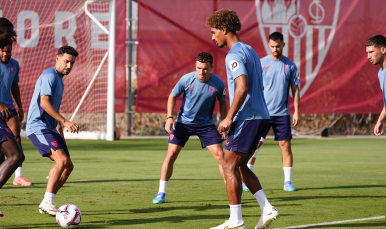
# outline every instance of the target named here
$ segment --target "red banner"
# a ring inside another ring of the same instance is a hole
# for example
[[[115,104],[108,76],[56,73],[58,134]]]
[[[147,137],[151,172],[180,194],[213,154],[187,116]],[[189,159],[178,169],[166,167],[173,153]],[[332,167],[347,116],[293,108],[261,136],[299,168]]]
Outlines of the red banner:
[[[210,29],[206,25],[206,18],[214,11],[223,8],[235,10],[241,20],[242,28],[238,34],[242,41],[252,46],[261,58],[270,54],[267,44],[269,34],[275,31],[283,32],[285,43],[284,54],[298,66],[301,80],[301,114],[340,113],[379,113],[384,105],[377,75],[379,67],[372,66],[368,61],[364,44],[369,37],[375,34],[386,34],[386,10],[383,0],[368,1],[364,0],[345,1],[341,0],[242,0],[164,0],[162,5],[156,0],[139,0],[139,23],[137,56],[138,70],[138,88],[136,106],[137,112],[166,112],[167,99],[172,89],[182,75],[195,70],[194,64],[196,55],[200,52],[210,52],[214,58],[214,68],[212,72],[218,75],[226,82],[225,56],[228,52],[227,48],[219,49],[211,39]],[[290,98],[291,113],[293,111],[293,104]],[[180,107],[177,103],[175,111]]]
[[[109,1],[94,2],[78,1],[67,1],[35,0],[31,1],[15,0],[0,0],[0,16],[8,19],[14,24],[17,35],[17,43],[13,45],[12,57],[18,61],[20,66],[20,85],[22,101],[25,112],[27,112],[34,89],[36,81],[44,70],[55,65],[55,57],[59,47],[69,45],[75,48],[79,54],[73,69],[70,74],[63,78],[65,89],[62,104],[60,109],[61,113],[73,113],[102,61],[108,50],[108,35],[85,13],[88,12],[93,17],[104,25],[108,32],[109,12]],[[125,111],[126,89],[125,59],[126,55],[126,0],[116,0],[116,75],[115,112],[121,112]],[[105,61],[96,77],[95,82],[80,109],[78,113],[106,113],[107,89],[107,61]]]

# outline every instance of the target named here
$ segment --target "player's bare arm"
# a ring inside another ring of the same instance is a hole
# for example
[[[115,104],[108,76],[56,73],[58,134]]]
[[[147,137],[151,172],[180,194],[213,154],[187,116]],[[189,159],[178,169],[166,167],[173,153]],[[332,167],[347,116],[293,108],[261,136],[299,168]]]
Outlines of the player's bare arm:
[[[18,83],[13,83],[12,86],[11,91],[16,103],[18,107],[18,113],[19,121],[22,122],[24,118],[24,114],[21,100],[20,93],[20,89]]]
[[[244,102],[248,92],[248,77],[245,75],[241,75],[234,80],[236,85],[233,102],[225,119],[220,123],[218,127],[218,131],[221,133],[226,132],[228,131],[230,126],[232,123],[234,117]]]
[[[170,93],[168,100],[167,107],[167,119],[165,125],[165,129],[170,135],[171,131],[171,127],[172,125],[174,130],[175,129],[173,116],[173,112],[176,102],[176,97],[172,94],[174,93]]]
[[[0,102],[0,111],[2,115],[2,119],[4,120],[8,120],[11,116],[11,109],[7,106],[4,104]]]
[[[383,123],[384,118],[385,120],[386,114],[385,107],[383,107],[383,108],[376,124],[374,128],[374,133],[376,136],[380,136],[384,134],[382,131]]]
[[[224,120],[226,118],[227,114],[227,101],[225,100],[221,102],[220,103],[220,112],[221,120]],[[224,132],[220,135],[222,135],[222,139],[226,139],[227,135],[226,132]]]
[[[50,102],[51,98],[51,96],[47,95],[42,95],[40,98],[41,106],[44,110],[46,112],[52,117],[62,124],[72,133],[78,132],[79,130],[79,126],[75,123],[65,119],[65,118],[56,111]]]
[[[291,86],[292,93],[293,97],[294,107],[293,124],[295,126],[297,126],[300,120],[300,94],[299,85],[294,85],[296,86]]]

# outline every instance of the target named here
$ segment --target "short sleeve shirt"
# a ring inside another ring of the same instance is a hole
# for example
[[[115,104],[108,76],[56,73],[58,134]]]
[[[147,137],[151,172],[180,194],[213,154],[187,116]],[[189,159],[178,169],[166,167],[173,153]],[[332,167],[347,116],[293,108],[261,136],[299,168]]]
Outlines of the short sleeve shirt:
[[[256,52],[252,48],[252,47],[242,42],[235,43],[227,55],[225,61],[227,72],[228,87],[230,102],[230,106],[232,105],[235,91],[236,88],[235,79],[242,75],[248,76],[248,92],[244,102],[232,121],[242,120],[269,119],[269,115],[263,93],[263,84],[260,60]]]
[[[42,95],[48,95],[52,97],[50,101],[55,110],[58,112],[61,104],[63,94],[64,86],[63,82],[62,77],[57,71],[55,66],[44,71],[41,75],[37,81],[32,99],[30,105],[28,115],[26,131],[27,131],[27,135],[38,132],[43,129],[48,129],[57,133],[56,127],[59,122],[56,120],[47,113],[44,110],[40,105],[40,99]]]
[[[11,91],[12,85],[19,82],[19,65],[18,63],[15,59],[11,58],[7,64],[0,63],[0,102],[4,104],[10,108],[10,109],[14,109],[14,106],[11,94]],[[0,112],[0,116],[1,118],[1,114]]]
[[[384,107],[385,106],[386,108],[386,66],[385,68],[381,68],[378,73],[378,77],[380,82],[380,86],[382,90],[383,94]]]
[[[183,93],[183,98],[181,106],[176,122],[187,124],[196,125],[214,125],[213,116],[213,112],[215,105],[216,98],[222,103],[225,99],[226,94],[224,82],[216,75],[212,73],[210,79],[205,82],[201,82],[198,78],[196,72],[192,72],[183,76],[175,86],[171,93],[176,97],[179,97]]]
[[[261,59],[261,66],[263,73],[264,96],[269,112],[270,116],[279,116],[290,115],[289,110],[289,99],[288,101],[290,85],[292,86],[299,85],[300,81],[298,71],[296,66],[291,60],[284,56],[281,60],[273,60],[270,55]]]

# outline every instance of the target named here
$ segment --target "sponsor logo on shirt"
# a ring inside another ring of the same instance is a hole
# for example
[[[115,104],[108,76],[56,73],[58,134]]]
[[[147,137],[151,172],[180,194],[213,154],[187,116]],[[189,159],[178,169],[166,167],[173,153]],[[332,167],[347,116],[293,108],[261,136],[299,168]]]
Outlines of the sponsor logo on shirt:
[[[267,70],[269,69],[269,66],[264,66],[264,69]]]
[[[289,69],[287,65],[285,66],[284,67],[285,72],[289,71],[287,70]]]
[[[189,86],[189,90],[193,90],[194,88],[194,86]]]
[[[16,68],[12,67],[10,69],[13,74],[15,70],[15,69]]]
[[[216,88],[214,87],[210,87],[210,90],[212,94],[216,91]]]
[[[236,60],[232,60],[231,62],[230,60],[229,67],[231,70],[233,72],[237,70],[238,70],[239,66],[239,64]]]
[[[52,145],[56,147],[58,147],[58,145],[57,141],[54,141],[50,143],[52,144]]]

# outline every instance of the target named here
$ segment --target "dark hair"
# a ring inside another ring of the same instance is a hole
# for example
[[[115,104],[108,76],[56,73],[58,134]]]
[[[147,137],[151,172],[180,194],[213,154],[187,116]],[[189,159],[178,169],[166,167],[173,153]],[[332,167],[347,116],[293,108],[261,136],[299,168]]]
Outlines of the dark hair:
[[[3,17],[0,17],[0,28],[9,27],[10,27],[14,28],[13,24],[7,19]]]
[[[372,36],[366,41],[365,45],[366,47],[369,46],[379,47],[381,46],[386,47],[386,37],[382,35],[377,34]]]
[[[78,53],[73,47],[69,46],[64,46],[60,48],[59,47],[58,54],[58,55],[62,55],[66,53],[67,54],[74,55],[72,56],[77,57],[78,55]]]
[[[196,61],[198,61],[202,63],[210,63],[212,66],[213,62],[213,58],[211,54],[210,53],[202,52],[198,54],[196,58]]]
[[[232,33],[236,33],[236,31],[240,31],[241,29],[241,24],[240,20],[235,11],[228,9],[222,9],[215,12],[209,16],[207,18],[207,26],[218,29],[225,29],[230,32]]]
[[[284,41],[283,34],[282,34],[279,32],[273,32],[273,33],[269,35],[269,40],[274,40],[272,41],[281,40],[282,42]]]

